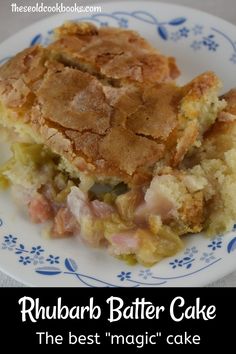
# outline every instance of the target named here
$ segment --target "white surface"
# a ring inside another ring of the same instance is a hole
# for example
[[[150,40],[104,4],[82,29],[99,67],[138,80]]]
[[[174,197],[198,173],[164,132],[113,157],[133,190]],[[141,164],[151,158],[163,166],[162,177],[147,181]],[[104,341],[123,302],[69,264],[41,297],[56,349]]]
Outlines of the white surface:
[[[40,14],[15,14],[11,13],[10,6],[11,1],[7,0],[1,0],[0,5],[0,42],[16,32],[20,29],[40,19],[50,15]],[[236,15],[235,0],[198,0],[197,2],[194,0],[180,0],[176,1],[172,0],[173,1],[164,1],[167,2],[183,5],[187,5],[219,16],[227,20],[233,22],[236,26]],[[212,284],[211,286],[236,286],[236,272]],[[0,272],[0,286],[4,287],[7,286],[20,286],[21,284]],[[81,5],[97,3],[101,5],[107,1],[85,1],[81,0],[77,2]],[[24,4],[31,5],[35,4],[38,1],[18,1],[14,0],[17,4],[24,5]],[[56,1],[48,0],[43,3],[48,5],[55,4]],[[75,0],[64,0],[64,4],[73,4]],[[125,6],[120,10],[125,10]],[[129,0],[129,2],[134,2],[136,1]]]

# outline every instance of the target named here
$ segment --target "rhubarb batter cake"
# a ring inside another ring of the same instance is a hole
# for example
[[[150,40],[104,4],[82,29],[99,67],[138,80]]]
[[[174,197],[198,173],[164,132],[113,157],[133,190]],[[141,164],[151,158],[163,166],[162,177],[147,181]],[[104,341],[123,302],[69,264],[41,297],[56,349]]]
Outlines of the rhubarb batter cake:
[[[236,219],[234,196],[236,188],[236,125],[234,121],[236,113],[236,95],[234,90],[219,98],[221,82],[213,72],[204,72],[182,87],[175,84],[179,71],[174,59],[161,54],[134,31],[111,28],[98,28],[88,23],[67,23],[55,30],[55,41],[47,47],[35,46],[25,49],[0,67],[0,121],[12,150],[12,157],[0,168],[0,186],[9,187],[15,200],[25,204],[25,210],[33,223],[50,223],[47,233],[50,238],[74,236],[81,237],[88,245],[107,248],[111,254],[132,263],[138,262],[148,266],[176,253],[183,247],[184,235],[204,231],[210,234],[229,230]]]

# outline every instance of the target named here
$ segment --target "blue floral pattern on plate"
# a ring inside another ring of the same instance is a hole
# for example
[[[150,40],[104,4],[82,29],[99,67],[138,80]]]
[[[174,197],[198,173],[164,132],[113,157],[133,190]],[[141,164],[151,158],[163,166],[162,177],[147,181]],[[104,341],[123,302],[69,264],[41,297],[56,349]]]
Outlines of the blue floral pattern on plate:
[[[200,253],[197,247],[186,248],[182,258],[173,258],[169,263],[171,270],[174,271],[179,268],[187,270],[184,274],[162,277],[157,276],[151,269],[141,269],[138,274],[130,271],[122,270],[117,274],[117,278],[120,280],[121,284],[125,284],[132,287],[138,287],[142,285],[151,286],[160,286],[169,282],[173,279],[182,278],[186,277],[201,271],[213,265],[222,259],[218,256],[217,251],[223,247],[226,247],[228,254],[236,250],[236,237],[232,238],[228,243],[224,244],[224,240],[223,236],[218,236],[206,245],[207,248],[205,252]],[[18,237],[10,234],[3,236],[2,245],[2,250],[14,251],[19,263],[23,266],[28,266],[32,267],[32,270],[38,274],[44,276],[68,275],[72,276],[85,286],[92,287],[104,286],[107,287],[117,287],[118,285],[107,282],[79,271],[78,263],[74,259],[68,258],[61,260],[60,256],[56,256],[51,254],[47,255],[45,250],[39,245],[28,248],[18,241]],[[196,269],[194,267],[194,263],[196,259],[198,260]],[[3,224],[2,218],[0,219],[0,228]],[[198,267],[201,262],[202,266]]]

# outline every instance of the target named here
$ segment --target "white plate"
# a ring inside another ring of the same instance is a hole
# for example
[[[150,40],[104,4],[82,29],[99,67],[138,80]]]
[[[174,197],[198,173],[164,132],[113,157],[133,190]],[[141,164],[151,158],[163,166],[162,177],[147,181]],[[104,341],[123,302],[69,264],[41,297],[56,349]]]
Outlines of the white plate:
[[[201,286],[222,277],[236,269],[236,263],[234,251],[236,247],[236,230],[223,236],[219,234],[213,241],[199,235],[186,238],[186,249],[172,258],[167,258],[150,269],[146,269],[140,265],[128,266],[124,263],[111,257],[103,250],[96,250],[88,248],[74,239],[56,240],[44,240],[40,234],[40,228],[32,225],[19,214],[8,193],[0,193],[0,268],[11,276],[28,285],[37,286],[106,286],[110,287],[169,286]],[[0,45],[1,62],[24,48],[36,43],[46,44],[51,38],[51,29],[69,19],[89,20],[98,25],[107,26],[120,26],[137,30],[155,46],[165,54],[175,56],[182,72],[180,83],[184,83],[203,71],[213,70],[222,78],[225,91],[234,86],[236,79],[236,27],[220,19],[195,10],[179,6],[144,1],[129,3],[119,2],[108,4],[103,4],[103,14],[97,14],[86,17],[75,14],[62,14],[41,21],[16,34]],[[3,153],[4,147],[0,145],[1,159],[4,159]]]

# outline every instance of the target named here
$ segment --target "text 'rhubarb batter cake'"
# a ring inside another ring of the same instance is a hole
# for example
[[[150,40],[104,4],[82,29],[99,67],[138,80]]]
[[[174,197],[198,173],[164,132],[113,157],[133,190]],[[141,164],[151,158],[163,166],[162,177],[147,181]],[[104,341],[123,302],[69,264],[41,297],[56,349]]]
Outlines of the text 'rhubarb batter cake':
[[[55,30],[55,41],[47,47],[35,46],[25,49],[0,67],[0,121],[8,140],[12,145],[12,157],[1,167],[0,182],[3,187],[10,186],[14,199],[25,203],[25,208],[33,222],[42,223],[51,220],[51,225],[47,232],[51,238],[79,235],[89,245],[107,247],[110,253],[131,263],[136,261],[149,266],[168,256],[173,255],[183,247],[183,235],[205,231],[212,234],[229,230],[236,217],[234,198],[236,187],[236,126],[234,121],[236,113],[236,94],[233,90],[223,97],[218,97],[221,84],[217,76],[212,72],[203,73],[184,86],[177,86],[174,81],[180,73],[174,59],[161,54],[135,32],[116,28],[98,28],[88,23],[67,23]]]

